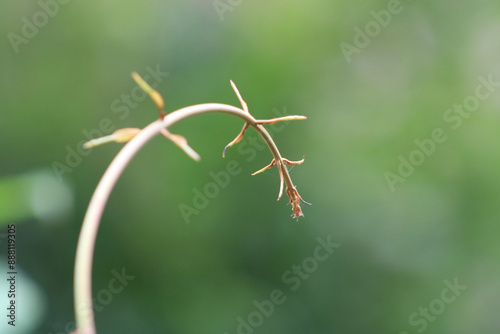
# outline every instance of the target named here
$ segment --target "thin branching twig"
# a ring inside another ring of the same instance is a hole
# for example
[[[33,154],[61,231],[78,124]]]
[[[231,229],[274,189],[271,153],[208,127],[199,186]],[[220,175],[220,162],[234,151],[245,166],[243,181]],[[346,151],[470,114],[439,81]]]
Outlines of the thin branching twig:
[[[231,84],[237,95],[242,105],[242,109],[230,105],[211,103],[195,105],[183,108],[167,114],[163,110],[163,100],[160,94],[149,86],[137,73],[133,73],[133,78],[144,91],[150,95],[157,107],[160,118],[143,129],[129,128],[118,130],[108,136],[89,141],[83,146],[90,148],[110,141],[123,142],[128,142],[115,157],[103,175],[93,194],[83,221],[76,252],[74,285],[76,326],[75,334],[96,334],[92,298],[92,287],[91,283],[93,258],[96,238],[100,222],[106,203],[113,188],[122,173],[130,161],[141,148],[150,140],[157,135],[161,134],[182,149],[192,158],[197,161],[201,158],[187,143],[187,141],[183,136],[170,133],[167,129],[183,119],[205,113],[225,113],[241,118],[245,123],[241,132],[223,151],[239,142],[243,137],[245,130],[250,126],[254,128],[264,140],[273,155],[273,162],[259,172],[271,167],[276,164],[281,178],[278,201],[283,191],[283,184],[286,184],[286,193],[289,197],[293,212],[293,217],[298,218],[303,215],[300,205],[301,198],[293,184],[285,164],[293,165],[302,163],[304,161],[290,161],[282,157],[272,138],[262,124],[269,124],[281,121],[305,119],[305,116],[288,116],[266,120],[257,120],[250,114],[248,107],[232,81]]]

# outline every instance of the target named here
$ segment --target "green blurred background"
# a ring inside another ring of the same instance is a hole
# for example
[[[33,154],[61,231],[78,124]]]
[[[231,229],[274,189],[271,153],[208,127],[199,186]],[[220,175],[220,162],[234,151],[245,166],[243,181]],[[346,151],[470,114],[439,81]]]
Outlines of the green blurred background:
[[[120,145],[112,143],[80,154],[83,140],[124,127],[143,127],[158,117],[153,102],[139,97],[129,73],[137,71],[144,76],[157,69],[163,74],[148,79],[164,97],[167,111],[198,103],[215,102],[240,105],[228,82],[234,79],[255,118],[271,118],[280,113],[306,115],[309,120],[291,122],[273,135],[283,155],[294,161],[306,157],[305,164],[292,168],[291,175],[302,197],[314,205],[304,207],[305,218],[294,221],[286,197],[276,202],[279,180],[276,168],[254,177],[249,175],[271,161],[270,152],[251,147],[255,132],[250,129],[242,147],[230,148],[223,161],[221,150],[240,131],[242,120],[220,114],[204,115],[183,121],[170,130],[185,136],[203,158],[197,164],[164,138],[155,138],[131,162],[113,192],[103,217],[95,254],[93,278],[98,333],[114,333],[499,333],[500,298],[499,193],[500,93],[497,86],[464,118],[447,111],[455,105],[473,101],[482,77],[500,81],[500,4],[493,1],[402,1],[399,5],[386,1],[60,1],[4,2],[0,7],[2,42],[0,46],[0,141],[0,249],[2,310],[7,305],[6,264],[7,224],[16,224],[19,278],[17,327],[11,328],[2,312],[1,333],[68,333],[74,324],[72,283],[75,250],[82,219],[95,186]],[[232,160],[242,168],[198,213],[186,220],[178,207],[182,204],[193,206],[194,195],[213,180],[210,173],[222,172]],[[283,291],[285,300],[268,316],[259,314],[254,302],[266,301],[275,289]],[[341,245],[325,260],[313,262],[318,237]],[[391,188],[386,178],[412,156],[419,164]],[[434,129],[443,129],[447,140],[428,146],[429,155],[420,154],[415,140],[427,143]],[[134,277],[117,293],[110,293],[109,284],[121,270]],[[289,274],[293,266],[309,266],[307,275]],[[357,44],[361,47],[347,57],[340,46]],[[294,276],[301,284],[293,291],[285,278]],[[372,37],[359,34],[367,28]]]

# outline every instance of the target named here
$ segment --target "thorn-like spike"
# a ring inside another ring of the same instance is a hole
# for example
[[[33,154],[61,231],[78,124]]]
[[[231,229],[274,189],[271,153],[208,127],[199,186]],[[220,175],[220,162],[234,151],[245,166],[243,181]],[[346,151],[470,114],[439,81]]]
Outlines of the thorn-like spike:
[[[293,166],[294,165],[298,165],[302,164],[305,160],[305,158],[304,156],[301,160],[297,161],[291,161],[287,159],[283,158],[282,157],[283,162],[284,162],[289,165]]]
[[[228,143],[228,146],[227,144],[223,150],[222,157],[225,158],[225,153],[228,147],[229,149],[230,145]]]
[[[280,185],[279,194],[277,200],[278,202],[281,198],[283,193],[284,183],[284,178],[282,168],[282,162],[278,162],[276,163],[279,171],[280,181]]]
[[[82,145],[84,149],[89,149],[111,142],[113,142],[115,137],[114,134],[110,134],[110,135],[105,136],[89,140]]]
[[[238,135],[227,145],[226,146],[223,151],[223,159],[225,156],[226,149],[240,142],[243,138],[246,130],[249,126],[249,124],[247,123],[245,123],[242,129]]]
[[[84,143],[83,146],[84,149],[88,149],[105,144],[111,142],[115,142],[120,143],[127,142],[137,135],[142,129],[136,128],[123,128],[115,131],[112,134],[90,140]]]
[[[275,164],[275,159],[273,159],[270,164],[269,164],[261,169],[251,174],[253,176],[265,171],[266,170],[272,168]]]
[[[239,100],[241,105],[242,105],[243,110],[249,113],[249,111],[248,107],[246,103],[241,96],[241,95],[238,89],[235,84],[231,79],[230,81],[231,85]]]
[[[306,116],[298,115],[289,115],[291,116],[286,116],[270,119],[260,120],[256,120],[256,123],[259,124],[273,124],[282,121],[300,120],[304,120],[308,118]]]
[[[305,204],[308,205],[313,205],[311,203],[307,202],[301,198],[300,197],[300,201]]]
[[[164,118],[165,114],[163,110],[164,106],[164,102],[162,97],[160,93],[155,90],[136,72],[132,72],[132,77],[137,84],[142,90],[148,94],[153,101],[157,107],[160,118]]]
[[[186,138],[180,135],[171,133],[166,129],[162,129],[161,134],[166,138],[170,140],[176,145],[184,151],[189,157],[198,162],[202,159],[201,158],[199,154],[193,149],[189,146]]]

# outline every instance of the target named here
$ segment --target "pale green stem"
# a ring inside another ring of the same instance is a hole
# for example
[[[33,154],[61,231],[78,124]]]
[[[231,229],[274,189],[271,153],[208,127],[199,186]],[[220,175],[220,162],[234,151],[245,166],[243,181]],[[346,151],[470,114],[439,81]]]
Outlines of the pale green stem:
[[[93,194],[83,221],[76,252],[74,286],[74,302],[76,322],[78,334],[96,334],[92,297],[92,268],[95,244],[100,221],[107,201],[114,186],[125,168],[133,157],[150,139],[159,134],[163,128],[167,128],[186,118],[204,113],[217,112],[231,114],[240,118],[251,125],[263,138],[270,150],[278,166],[281,170],[287,187],[294,187],[286,168],[281,162],[281,155],[273,140],[265,128],[261,125],[257,124],[255,119],[248,113],[241,109],[230,105],[210,103],[195,105],[183,108],[166,115],[163,119],[151,123],[125,145],[114,158],[102,177]]]

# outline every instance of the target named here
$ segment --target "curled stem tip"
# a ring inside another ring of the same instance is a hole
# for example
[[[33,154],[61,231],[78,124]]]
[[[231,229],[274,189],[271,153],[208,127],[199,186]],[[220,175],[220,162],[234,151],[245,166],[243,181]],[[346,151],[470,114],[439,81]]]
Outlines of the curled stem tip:
[[[92,269],[92,260],[98,228],[106,202],[115,184],[128,163],[141,147],[155,135],[161,134],[179,147],[195,161],[199,161],[200,157],[188,144],[186,138],[180,135],[169,133],[168,127],[185,118],[202,113],[215,112],[222,112],[232,114],[242,119],[245,123],[237,137],[226,146],[223,152],[224,157],[226,149],[241,141],[247,128],[251,126],[260,134],[268,146],[273,156],[271,163],[251,175],[256,175],[276,165],[280,176],[280,185],[278,201],[281,197],[286,183],[286,193],[289,198],[293,213],[293,217],[298,219],[303,214],[300,206],[300,202],[307,204],[298,193],[292,182],[285,164],[292,165],[300,164],[305,160],[291,161],[282,157],[272,138],[262,124],[271,124],[282,121],[307,119],[305,117],[296,115],[264,120],[257,120],[249,114],[248,106],[242,98],[235,84],[231,80],[231,85],[241,103],[243,109],[241,109],[223,104],[204,104],[183,108],[166,115],[163,111],[164,103],[160,94],[135,72],[131,74],[136,83],[152,98],[158,109],[161,119],[152,123],[142,130],[135,128],[128,128],[117,130],[110,135],[88,141],[83,146],[88,149],[111,141],[124,142],[131,140],[118,154],[105,172],[94,193],[86,213],[78,243],[75,265],[75,306],[77,330],[79,334],[95,334],[94,315],[92,307],[92,291],[91,287]]]

